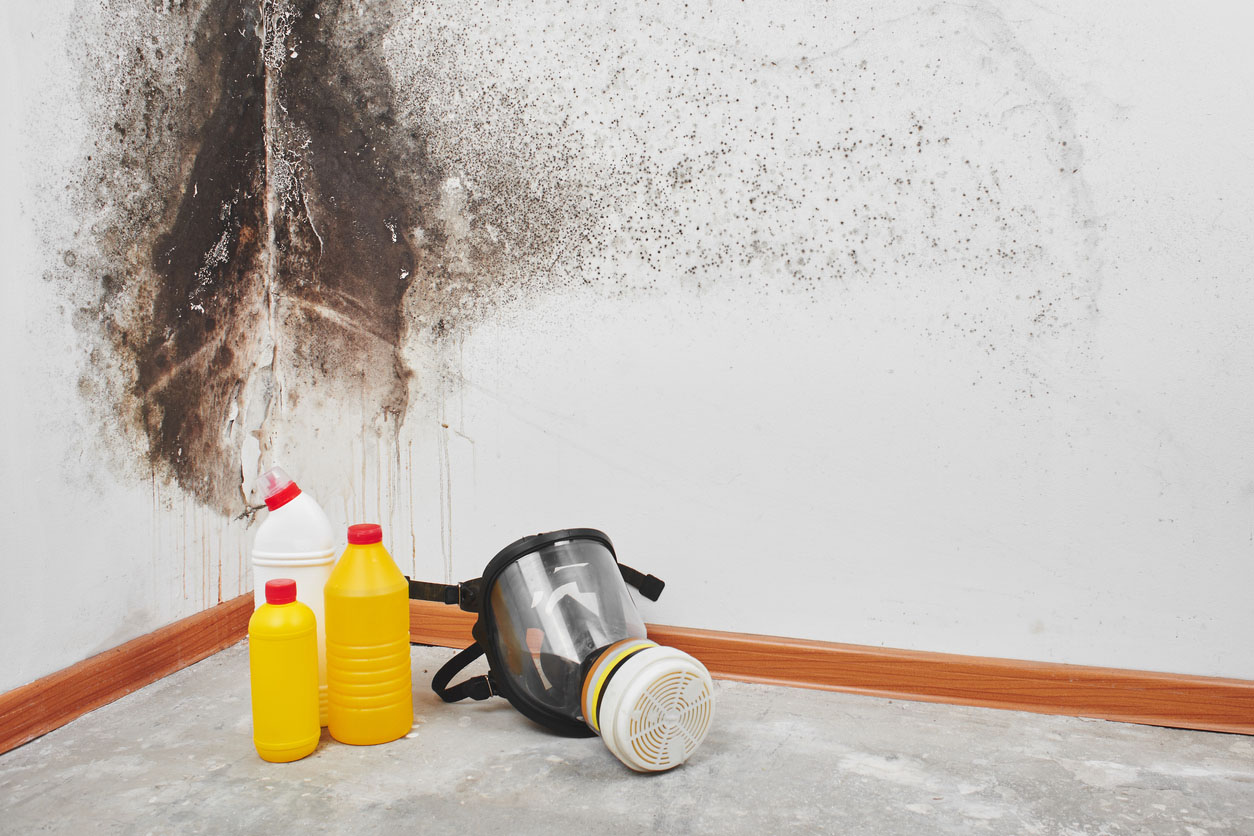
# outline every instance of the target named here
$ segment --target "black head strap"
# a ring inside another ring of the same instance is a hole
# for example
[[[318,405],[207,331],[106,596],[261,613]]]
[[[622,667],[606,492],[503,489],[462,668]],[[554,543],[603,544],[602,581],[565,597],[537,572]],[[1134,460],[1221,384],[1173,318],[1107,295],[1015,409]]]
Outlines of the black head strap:
[[[405,577],[409,585],[409,599],[437,602],[456,606],[459,602],[459,589],[458,585],[419,581]]]
[[[409,599],[429,601],[459,606],[463,610],[470,612],[479,612],[479,579],[457,584],[446,584],[413,580],[406,576],[409,586]]]
[[[449,688],[450,680],[474,661],[484,654],[483,648],[477,643],[461,651],[442,666],[432,680],[432,690],[446,702],[455,702],[465,698],[480,700],[488,699],[496,693],[490,674],[473,677]]]
[[[658,600],[665,586],[665,582],[650,574],[646,575],[626,565],[619,563],[619,570],[625,582],[634,587],[644,596],[653,602]]]
[[[468,612],[479,612],[479,596],[480,578],[458,584],[447,584],[414,580],[406,576],[409,586],[408,598],[454,605]],[[650,574],[643,574],[634,568],[618,563],[620,573],[626,583],[634,587],[644,596],[652,601],[657,601],[665,587],[665,582]]]

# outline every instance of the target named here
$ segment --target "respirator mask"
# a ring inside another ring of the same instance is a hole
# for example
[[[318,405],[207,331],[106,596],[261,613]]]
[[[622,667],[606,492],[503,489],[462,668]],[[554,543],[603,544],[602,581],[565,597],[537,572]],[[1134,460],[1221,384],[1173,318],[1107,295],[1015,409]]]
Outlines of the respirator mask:
[[[478,615],[472,631],[475,643],[452,658],[435,675],[431,687],[445,702],[503,696],[526,717],[560,734],[573,737],[600,736],[611,752],[630,768],[643,772],[667,770],[684,762],[703,741],[713,716],[713,685],[707,669],[687,653],[651,642],[626,586],[630,584],[651,601],[660,597],[664,582],[618,563],[610,538],[595,529],[569,529],[519,539],[496,555],[478,579],[455,585],[410,581],[410,598],[453,604]],[[490,672],[450,686],[452,678],[481,655],[486,655]]]

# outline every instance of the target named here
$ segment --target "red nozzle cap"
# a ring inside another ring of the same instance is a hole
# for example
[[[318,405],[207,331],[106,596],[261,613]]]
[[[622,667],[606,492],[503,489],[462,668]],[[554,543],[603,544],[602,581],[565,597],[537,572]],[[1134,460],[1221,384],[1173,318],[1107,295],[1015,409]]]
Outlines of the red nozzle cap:
[[[377,524],[355,524],[349,526],[347,538],[350,544],[367,545],[381,542],[382,536],[381,526]]]
[[[264,496],[265,503],[269,510],[273,511],[289,502],[302,492],[297,485],[282,468],[276,465],[272,467],[258,477],[257,486]]]
[[[291,579],[274,579],[266,582],[265,589],[266,603],[274,605],[287,604],[296,601],[296,582]]]
[[[274,494],[265,498],[265,503],[268,509],[272,511],[286,504],[300,494],[301,490],[296,483],[292,482],[282,488]]]

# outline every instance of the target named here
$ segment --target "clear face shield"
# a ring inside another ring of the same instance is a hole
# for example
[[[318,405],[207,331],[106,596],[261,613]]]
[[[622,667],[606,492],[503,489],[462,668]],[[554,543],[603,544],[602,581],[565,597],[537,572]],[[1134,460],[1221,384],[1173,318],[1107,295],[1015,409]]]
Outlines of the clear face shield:
[[[702,742],[712,720],[712,682],[704,666],[688,654],[650,642],[625,582],[656,601],[663,582],[619,564],[608,537],[593,529],[572,529],[521,539],[497,555],[478,580],[454,586],[411,581],[411,597],[457,604],[480,615],[473,630],[476,642],[445,665],[432,681],[433,690],[447,701],[503,695],[525,716],[559,733],[577,737],[600,734],[612,753],[636,771],[660,771],[683,763]],[[449,687],[451,679],[480,654],[487,654],[490,673]]]

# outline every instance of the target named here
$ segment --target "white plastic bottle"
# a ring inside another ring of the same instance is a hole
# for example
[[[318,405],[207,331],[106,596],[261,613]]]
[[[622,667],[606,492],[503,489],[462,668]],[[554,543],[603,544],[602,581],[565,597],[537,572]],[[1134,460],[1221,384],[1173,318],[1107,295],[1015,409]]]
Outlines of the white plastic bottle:
[[[319,709],[320,724],[325,727],[328,717],[324,593],[324,586],[332,571],[339,549],[336,534],[326,514],[311,496],[303,492],[280,467],[274,466],[258,478],[258,490],[264,497],[268,512],[257,531],[253,544],[252,561],[256,608],[265,603],[265,588],[267,581],[283,578],[295,579],[298,600],[313,610],[316,621],[318,649]]]

